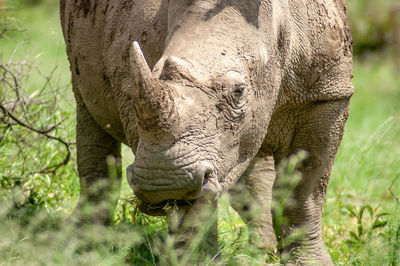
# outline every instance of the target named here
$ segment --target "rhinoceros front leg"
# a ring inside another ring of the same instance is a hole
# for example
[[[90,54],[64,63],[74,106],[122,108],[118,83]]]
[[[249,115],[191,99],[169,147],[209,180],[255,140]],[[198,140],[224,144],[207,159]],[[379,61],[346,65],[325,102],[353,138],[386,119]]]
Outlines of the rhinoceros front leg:
[[[77,124],[76,129],[78,170],[80,179],[80,197],[78,206],[75,213],[82,222],[86,221],[104,224],[108,224],[112,222],[113,212],[113,207],[116,206],[116,202],[120,185],[121,174],[120,155],[120,143],[103,130],[92,117],[88,111],[78,91],[74,89],[77,106]],[[115,162],[114,169],[114,174],[110,176],[107,161],[108,156],[112,156],[115,160],[110,160]]]
[[[294,129],[294,135],[289,150],[289,154],[294,153],[300,150],[304,150],[308,153],[308,157],[303,162],[299,169],[302,174],[301,179],[291,195],[292,200],[285,206],[284,215],[288,222],[281,226],[277,233],[283,245],[282,250],[283,258],[288,258],[288,264],[309,264],[332,265],[331,258],[325,248],[322,237],[322,211],[327,187],[333,163],[341,140],[343,135],[344,125],[348,115],[349,98],[338,101],[330,101],[311,104],[297,110],[293,117],[295,117],[296,125]],[[275,184],[278,186],[282,183],[278,174]]]
[[[217,228],[218,224],[217,205],[217,199],[206,199],[199,199],[191,206],[180,206],[178,209],[170,211],[167,215],[167,220],[169,232],[174,242],[174,249],[180,264],[184,265],[189,264],[196,264],[202,261],[206,258],[213,258],[218,252],[218,232]]]
[[[260,152],[253,160],[239,181],[230,191],[230,201],[231,205],[238,213],[251,230],[252,234],[249,239],[258,247],[262,249],[265,249],[271,252],[275,251],[277,242],[275,233],[273,229],[271,208],[272,200],[272,189],[275,178],[275,173],[274,160],[272,156],[268,156]]]

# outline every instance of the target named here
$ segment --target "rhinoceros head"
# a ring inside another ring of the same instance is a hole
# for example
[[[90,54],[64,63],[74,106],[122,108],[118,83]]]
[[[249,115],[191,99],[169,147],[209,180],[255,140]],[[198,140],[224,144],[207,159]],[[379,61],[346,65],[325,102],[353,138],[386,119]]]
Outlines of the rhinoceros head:
[[[276,84],[264,74],[264,60],[238,53],[233,56],[225,55],[225,49],[220,52],[221,59],[214,65],[205,65],[189,58],[164,55],[151,71],[137,42],[134,42],[131,52],[131,67],[134,83],[132,94],[139,134],[139,141],[134,164],[128,167],[128,180],[138,198],[147,203],[156,205],[171,199],[180,200],[193,200],[206,195],[217,196],[237,181],[258,151],[264,139],[277,93],[270,93]]]

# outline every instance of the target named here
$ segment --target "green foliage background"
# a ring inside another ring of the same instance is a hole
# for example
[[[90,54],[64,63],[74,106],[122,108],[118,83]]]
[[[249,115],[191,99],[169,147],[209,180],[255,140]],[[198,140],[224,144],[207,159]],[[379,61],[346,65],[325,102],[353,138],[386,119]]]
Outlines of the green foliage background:
[[[356,90],[351,103],[351,109],[344,137],[334,167],[325,203],[323,230],[325,242],[335,263],[339,265],[400,265],[400,204],[396,198],[400,196],[400,81],[400,2],[393,0],[350,0],[347,5],[354,43],[354,85]],[[57,170],[55,174],[40,174],[26,175],[27,171],[49,160],[60,161],[64,154],[61,145],[25,131],[19,127],[18,132],[28,140],[23,153],[17,152],[15,134],[7,133],[0,137],[0,176],[1,180],[0,219],[0,264],[105,264],[153,264],[162,260],[153,244],[158,242],[169,243],[164,220],[141,215],[133,216],[134,208],[129,202],[130,188],[124,182],[116,215],[116,227],[93,226],[79,230],[64,224],[64,218],[72,211],[79,193],[79,185],[73,159],[68,165]],[[57,90],[57,105],[34,105],[31,112],[39,112],[38,127],[63,121],[54,134],[72,141],[75,137],[74,115],[74,101],[70,85],[70,74],[60,27],[56,0],[11,0],[0,3],[0,33],[4,28],[24,30],[20,31],[8,31],[0,40],[0,64],[25,61],[28,73],[21,81],[28,97],[33,95],[44,86],[50,91]],[[248,232],[240,218],[228,205],[225,197],[220,200],[219,216],[220,264],[262,264],[266,261],[264,255],[248,244]],[[124,146],[124,167],[134,159],[131,152]],[[4,87],[0,87],[0,101],[7,100],[11,93]],[[53,102],[50,95],[40,98],[46,102]],[[205,260],[205,264],[217,263]],[[5,126],[0,123],[0,130]]]

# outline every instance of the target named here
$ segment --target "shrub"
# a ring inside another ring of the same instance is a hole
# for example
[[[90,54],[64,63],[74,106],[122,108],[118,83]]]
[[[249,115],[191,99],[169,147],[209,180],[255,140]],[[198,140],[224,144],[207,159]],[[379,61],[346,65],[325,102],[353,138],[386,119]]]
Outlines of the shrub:
[[[358,55],[388,47],[395,47],[400,41],[400,4],[398,1],[390,0],[347,0],[348,5],[349,21],[354,42],[354,53]]]

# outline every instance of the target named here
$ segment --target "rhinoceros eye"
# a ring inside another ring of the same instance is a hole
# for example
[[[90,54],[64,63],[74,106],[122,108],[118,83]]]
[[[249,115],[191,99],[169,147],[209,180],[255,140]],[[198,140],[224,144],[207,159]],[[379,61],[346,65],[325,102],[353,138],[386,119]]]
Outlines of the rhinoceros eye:
[[[233,90],[231,90],[231,95],[229,98],[229,105],[235,110],[240,110],[245,106],[247,101],[245,96],[246,92],[246,85],[243,83],[238,83],[233,86]]]
[[[241,85],[236,85],[234,90],[233,92],[235,97],[237,98],[241,98],[243,96],[245,89],[245,85],[243,84],[239,84]]]

